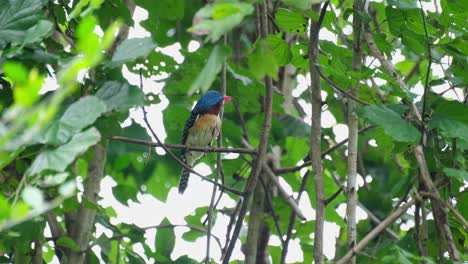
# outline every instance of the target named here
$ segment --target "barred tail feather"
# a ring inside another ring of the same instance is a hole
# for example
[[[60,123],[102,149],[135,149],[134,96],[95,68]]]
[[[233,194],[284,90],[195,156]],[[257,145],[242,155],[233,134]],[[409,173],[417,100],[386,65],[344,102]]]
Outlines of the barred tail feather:
[[[181,177],[180,178],[178,189],[180,194],[183,194],[186,189],[188,185],[189,175],[190,177],[190,171],[184,168],[183,168]]]

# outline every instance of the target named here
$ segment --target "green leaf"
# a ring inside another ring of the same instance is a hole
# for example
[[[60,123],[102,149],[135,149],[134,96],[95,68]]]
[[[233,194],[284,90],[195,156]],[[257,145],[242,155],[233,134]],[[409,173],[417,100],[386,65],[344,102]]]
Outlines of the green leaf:
[[[156,252],[162,256],[166,257],[170,259],[170,256],[174,248],[175,242],[175,235],[174,231],[172,227],[167,227],[165,228],[158,228],[156,233],[155,242],[155,246]],[[167,218],[164,218],[160,224],[162,226],[171,224]]]
[[[274,54],[268,45],[267,40],[259,39],[254,45],[255,49],[253,53],[248,57],[248,63],[250,70],[254,76],[258,79],[262,79],[263,77],[267,75],[271,77],[276,81],[278,77],[277,74],[278,64],[274,56]]]
[[[24,42],[26,44],[34,43],[39,42],[44,38],[50,36],[48,35],[52,34],[54,28],[54,24],[51,22],[47,20],[40,20],[36,25],[27,30],[26,35]]]
[[[282,34],[278,34],[274,35],[268,35],[267,41],[270,48],[273,52],[275,58],[279,66],[283,66],[289,63],[291,59],[291,52],[288,45],[282,38]]]
[[[128,206],[128,200],[137,201],[137,197],[138,189],[134,187],[126,185],[118,185],[112,188],[112,192],[115,198],[121,203],[127,206]]]
[[[26,37],[27,39],[28,29],[29,29],[35,26],[42,16],[41,8],[49,1],[43,0],[22,0],[10,1],[2,0],[0,3],[0,39],[9,42],[19,43],[23,42]]]
[[[185,0],[160,0],[156,1],[152,0],[137,0],[136,3],[141,6],[147,9],[149,13],[153,14],[158,17],[170,20],[184,19],[184,14]]]
[[[82,98],[70,105],[59,120],[52,123],[42,134],[38,141],[42,143],[47,143],[55,145],[62,144],[69,140],[70,137],[80,131],[84,128],[94,123],[98,117],[100,117],[106,110],[105,104],[95,96],[87,96]]]
[[[104,102],[107,108],[106,111],[109,112],[114,110],[120,112],[125,112],[132,107],[141,106],[145,105],[145,96],[142,91],[138,87],[130,85],[126,82],[108,81],[103,84],[99,89],[95,95]]]
[[[304,10],[309,9],[312,4],[316,4],[324,1],[326,0],[283,0],[282,2],[286,5]]]
[[[357,111],[359,115],[367,120],[371,123],[382,127],[387,135],[393,138],[394,140],[402,142],[410,142],[415,143],[420,140],[420,134],[416,127],[405,121],[400,117],[400,115],[384,105],[372,105],[363,108]]]
[[[77,134],[67,143],[53,150],[47,150],[40,153],[34,160],[32,164],[25,174],[30,175],[34,175],[39,173],[45,170],[52,170],[58,172],[63,172],[68,166],[72,162],[80,155],[86,151],[89,147],[97,143],[100,139],[100,134],[93,126],[87,130],[83,132]]]
[[[121,65],[135,60],[140,57],[144,57],[149,55],[157,46],[150,37],[145,38],[138,38],[128,39],[122,42],[117,48],[111,60],[107,66],[114,67],[121,66]]]
[[[72,132],[80,131],[82,129],[94,123],[94,122],[101,114],[105,112],[105,106],[103,102],[94,96],[87,96],[82,98],[81,98],[76,102],[69,106],[60,119],[60,123],[72,129]]]
[[[252,3],[228,2],[221,3],[217,2],[211,5],[207,5],[197,12],[194,19],[194,26],[189,29],[192,33],[199,35],[203,35],[207,34],[213,42],[218,40],[222,35],[231,30],[242,22],[245,16],[252,14],[254,9]]]
[[[8,61],[2,66],[6,76],[12,81],[14,85],[13,94],[15,104],[28,107],[33,105],[40,97],[39,92],[44,82],[44,76],[41,76],[37,70],[38,69],[33,69],[28,72],[27,68],[22,64],[12,61]]]
[[[432,119],[429,122],[429,127],[438,129],[444,137],[451,139],[454,138],[458,138],[468,142],[468,125],[458,121],[454,120],[447,116],[441,115],[434,115]]]
[[[468,171],[464,170],[449,168],[444,168],[443,170],[446,175],[450,177],[456,178],[458,180],[463,183],[464,181],[467,182],[468,182]]]
[[[417,0],[388,0],[388,5],[391,6],[396,6],[397,8],[405,10],[406,9],[418,9]]]
[[[57,246],[65,247],[73,250],[74,251],[79,252],[80,250],[80,248],[78,244],[72,239],[70,237],[62,236],[56,242]]]
[[[216,77],[216,76],[220,71],[224,61],[230,55],[231,51],[227,48],[223,46],[216,45],[213,49],[210,55],[203,68],[195,80],[190,87],[189,94],[193,94],[195,92],[200,88],[204,93],[209,89]]]
[[[306,32],[308,26],[308,22],[306,18],[301,14],[291,11],[290,10],[281,8],[275,14],[275,20],[278,26],[284,31],[292,33],[303,34]]]
[[[376,44],[379,50],[383,52],[389,56],[393,49],[392,45],[386,40],[386,34],[380,33],[374,33],[373,36]]]
[[[2,208],[2,210],[0,210],[0,224],[4,218],[5,219],[9,217],[11,208],[9,203],[7,199],[0,193],[0,208]]]

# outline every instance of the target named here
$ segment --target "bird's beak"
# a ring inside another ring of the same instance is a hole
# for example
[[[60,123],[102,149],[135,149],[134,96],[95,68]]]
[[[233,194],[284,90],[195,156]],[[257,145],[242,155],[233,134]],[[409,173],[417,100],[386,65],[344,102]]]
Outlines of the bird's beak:
[[[226,103],[232,100],[232,97],[230,96],[224,96],[223,101],[225,103]]]

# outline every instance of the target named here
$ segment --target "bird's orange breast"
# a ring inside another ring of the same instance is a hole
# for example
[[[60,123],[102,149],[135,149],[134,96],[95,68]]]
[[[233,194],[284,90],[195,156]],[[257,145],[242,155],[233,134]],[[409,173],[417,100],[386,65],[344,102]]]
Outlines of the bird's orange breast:
[[[218,115],[206,114],[205,115],[199,116],[192,127],[189,130],[188,137],[187,135],[186,145],[191,146],[201,147],[205,147],[209,145],[219,134],[221,129],[221,121]],[[199,158],[203,153],[199,152],[191,151],[187,154],[187,163],[189,164]]]

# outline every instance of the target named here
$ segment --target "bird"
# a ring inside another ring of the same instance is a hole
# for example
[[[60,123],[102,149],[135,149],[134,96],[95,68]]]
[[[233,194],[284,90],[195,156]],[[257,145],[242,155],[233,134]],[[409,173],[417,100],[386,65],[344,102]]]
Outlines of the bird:
[[[213,140],[218,137],[221,130],[221,124],[222,122],[219,116],[219,113],[224,104],[232,100],[232,96],[225,96],[221,93],[216,91],[208,91],[204,94],[203,94],[191,112],[190,116],[187,120],[185,124],[182,136],[181,144],[187,147],[205,147],[210,146]],[[203,154],[203,152],[195,151],[191,151],[186,149],[182,149],[181,154],[181,159],[188,167],[192,168],[195,161],[199,159]],[[183,167],[178,187],[179,194],[183,194],[187,187],[190,173],[190,171]]]

